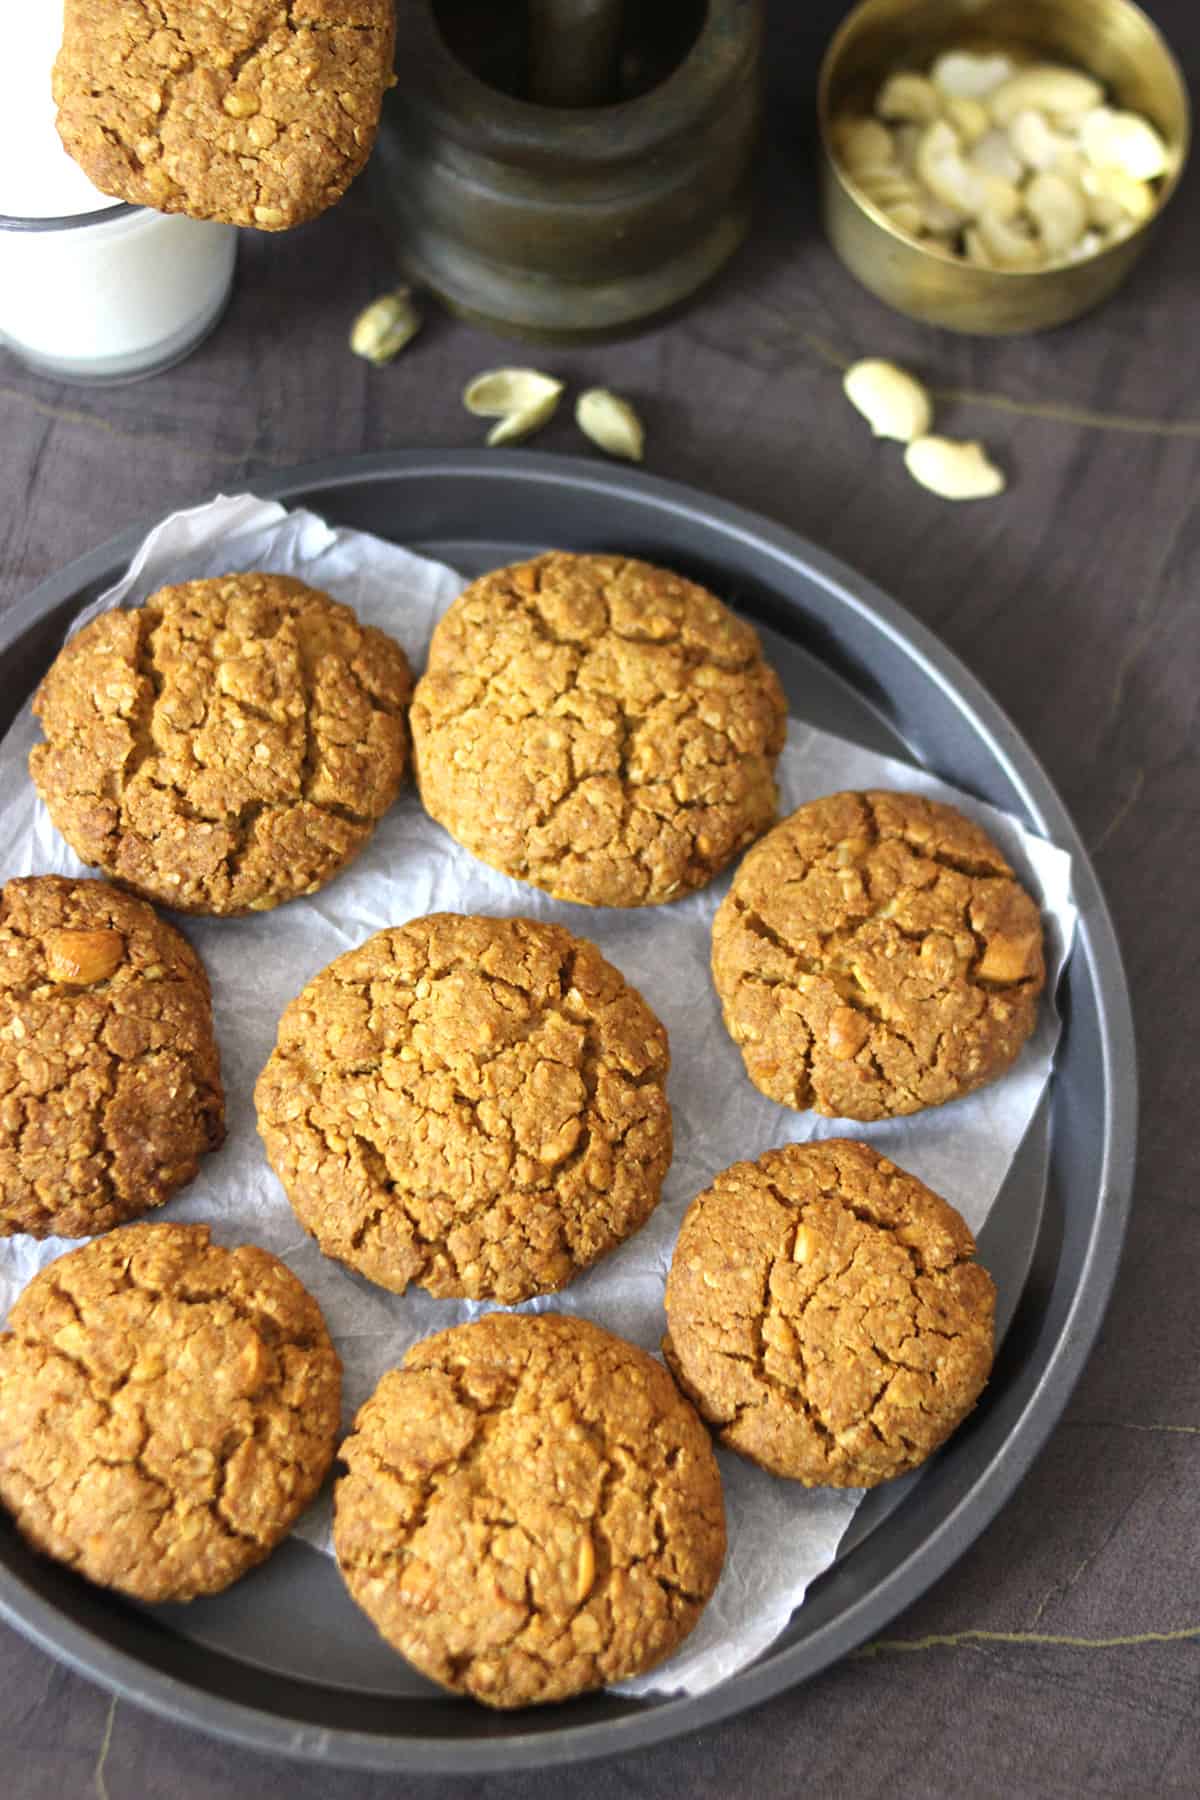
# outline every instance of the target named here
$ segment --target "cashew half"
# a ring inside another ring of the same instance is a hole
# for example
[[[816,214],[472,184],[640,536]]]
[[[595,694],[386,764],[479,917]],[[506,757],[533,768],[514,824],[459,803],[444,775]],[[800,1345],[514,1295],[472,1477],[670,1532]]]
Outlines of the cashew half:
[[[853,174],[862,169],[878,166],[885,166],[894,160],[892,137],[886,126],[877,120],[865,118],[849,118],[837,121],[833,133],[834,147],[845,168]]]
[[[1080,189],[1053,171],[1047,170],[1034,175],[1025,189],[1024,198],[1025,209],[1036,224],[1045,250],[1053,258],[1062,258],[1082,238],[1088,224],[1086,201]]]
[[[906,467],[917,482],[940,497],[956,501],[994,496],[1004,491],[1006,483],[1003,473],[991,463],[978,441],[963,442],[935,436],[922,436],[909,443],[904,453]]]
[[[1096,166],[1117,168],[1130,178],[1141,181],[1151,181],[1163,175],[1169,166],[1168,152],[1163,139],[1150,123],[1138,114],[1099,106],[1084,116],[1080,124],[1079,139],[1084,155]]]
[[[1080,172],[1080,185],[1084,193],[1091,222],[1108,231],[1129,222],[1140,223],[1150,217],[1156,206],[1155,194],[1148,184],[1127,175],[1118,168],[1095,168],[1086,165]]]
[[[867,420],[875,436],[907,443],[926,434],[932,421],[932,404],[929,394],[922,384],[904,370],[883,359],[862,359],[851,366],[844,375],[843,388],[848,400]]]
[[[973,166],[965,157],[957,135],[946,121],[940,120],[926,128],[916,149],[915,170],[922,183],[937,200],[968,218],[974,218],[986,209],[1001,218],[1012,218],[1020,209],[1020,194],[1013,183]]]
[[[930,72],[931,83],[947,97],[980,99],[989,95],[1013,75],[1015,66],[1010,58],[1002,54],[981,55],[966,51],[949,51],[938,57]]]
[[[990,211],[984,211],[979,216],[977,223],[978,237],[991,266],[1007,269],[1033,268],[1043,262],[1043,257],[1039,245],[1019,221],[1005,219]]]
[[[941,105],[939,94],[933,84],[925,77],[915,73],[899,72],[888,77],[878,95],[875,104],[875,111],[882,120],[930,123],[939,116]]]
[[[1025,172],[1021,159],[1016,153],[1010,140],[1009,134],[997,128],[992,128],[971,147],[971,165],[1015,185],[1023,179]]]
[[[915,170],[922,183],[938,201],[966,217],[975,217],[984,203],[983,176],[966,163],[958,136],[948,122],[939,119],[928,127],[917,144],[914,160]]]
[[[982,102],[975,98],[951,96],[945,99],[942,110],[946,119],[966,146],[972,146],[987,133],[991,125],[990,115]]]
[[[1007,127],[1020,112],[1033,107],[1059,121],[1073,118],[1100,105],[1104,91],[1098,81],[1080,71],[1058,65],[1038,64],[1021,70],[990,93],[987,99],[993,120],[999,125]]]
[[[1072,140],[1055,130],[1049,123],[1045,115],[1037,109],[1030,107],[1021,110],[1015,114],[1008,128],[1009,142],[1020,161],[1035,171],[1053,169],[1060,157],[1075,150]]]

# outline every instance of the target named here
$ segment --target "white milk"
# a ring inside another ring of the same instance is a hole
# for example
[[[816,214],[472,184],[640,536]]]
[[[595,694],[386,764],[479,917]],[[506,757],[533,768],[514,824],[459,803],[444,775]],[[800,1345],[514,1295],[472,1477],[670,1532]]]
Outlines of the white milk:
[[[55,127],[49,76],[61,36],[62,8],[51,0],[10,0],[5,9],[6,49],[0,78],[0,340],[29,364],[66,379],[93,381],[129,379],[176,362],[200,341],[220,316],[231,286],[236,248],[235,228],[121,205],[98,191],[62,148]]]

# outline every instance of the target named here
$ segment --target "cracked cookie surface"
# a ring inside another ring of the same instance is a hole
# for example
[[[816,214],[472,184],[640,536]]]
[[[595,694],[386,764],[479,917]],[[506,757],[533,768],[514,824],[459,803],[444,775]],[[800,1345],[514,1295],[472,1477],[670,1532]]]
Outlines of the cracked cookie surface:
[[[638,1674],[666,1658],[694,1627],[717,1582],[726,1547],[720,1478],[706,1429],[660,1364],[641,1350],[587,1321],[553,1315],[494,1314],[419,1341],[364,1405],[340,1453],[349,1471],[336,1487],[334,1545],[348,1590],[389,1642],[430,1678],[498,1708],[554,1701]]]
[[[645,1002],[593,945],[556,925],[526,920],[437,913],[381,932],[322,971],[284,1011],[276,1047],[255,1087],[259,1126],[271,1162],[300,1220],[326,1253],[397,1293],[414,1281],[438,1297],[494,1298],[509,1304],[557,1289],[642,1226],[655,1206],[671,1158],[672,1128],[665,1088],[669,1059],[666,1031]]]
[[[254,572],[161,588],[142,608],[104,612],[72,637],[49,670],[32,704],[47,739],[30,752],[30,772],[56,826],[79,857],[145,897],[184,912],[227,915],[262,910],[322,887],[359,852],[398,791],[408,759],[404,710],[412,688],[404,651],[381,631],[361,625],[348,607],[292,578]]]
[[[146,1602],[178,1601],[218,1592],[269,1555],[317,1491],[331,1462],[339,1420],[341,1368],[316,1302],[282,1262],[252,1245],[229,1250],[211,1243],[207,1226],[138,1223],[64,1255],[35,1276],[16,1301],[0,1339],[0,1498],[31,1545],[90,1579]]]
[[[670,1367],[723,1442],[769,1471],[811,1486],[870,1487],[916,1468],[949,1437],[975,1405],[992,1366],[995,1289],[990,1277],[975,1261],[972,1235],[954,1207],[863,1143],[835,1139],[787,1147],[726,1169],[690,1206],[679,1234],[666,1287],[667,1336],[662,1344]]]
[[[60,137],[67,150],[102,192],[162,211],[270,230],[287,228],[315,216],[336,201],[366,162],[373,144],[383,93],[392,80],[393,0],[208,0],[202,7],[151,0],[66,0],[63,39],[52,79]]]
[[[774,767],[786,732],[786,700],[752,628],[706,590],[670,572],[627,557],[552,553],[484,575],[458,597],[434,631],[427,671],[416,688],[412,718],[418,778],[426,810],[467,849],[500,870],[569,901],[629,907],[660,902],[702,887],[776,817]]]
[[[0,1235],[93,1236],[164,1202],[197,1173],[199,1157],[224,1141],[224,1104],[207,975],[192,946],[145,903],[100,881],[42,876],[10,880],[0,894]]]
[[[955,1099],[999,1076],[1011,1065],[1034,1028],[1045,975],[1042,926],[1037,906],[984,830],[947,805],[896,791],[834,794],[803,806],[773,829],[744,859],[713,922],[712,970],[726,1025],[742,1053],[749,1079],[769,1098],[796,1109],[864,1121],[908,1114]]]

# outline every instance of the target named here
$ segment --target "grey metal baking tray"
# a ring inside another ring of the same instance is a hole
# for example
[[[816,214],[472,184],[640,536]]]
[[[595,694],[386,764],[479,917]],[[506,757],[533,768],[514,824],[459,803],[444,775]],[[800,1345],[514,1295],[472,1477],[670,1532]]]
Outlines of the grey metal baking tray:
[[[544,547],[623,549],[695,575],[760,624],[796,715],[887,752],[910,757],[1020,818],[1073,853],[1080,930],[1059,998],[1066,1024],[1052,1085],[980,1239],[981,1256],[997,1279],[1004,1337],[993,1378],[975,1415],[924,1471],[865,1500],[838,1557],[773,1644],[753,1665],[703,1697],[634,1700],[608,1693],[522,1714],[497,1714],[439,1693],[385,1647],[349,1601],[332,1564],[294,1541],[228,1593],[185,1607],[138,1608],[33,1554],[0,1516],[0,1614],[47,1650],[131,1700],[189,1724],[264,1750],[374,1770],[472,1772],[569,1763],[646,1746],[743,1710],[810,1676],[868,1638],[940,1576],[980,1532],[1017,1485],[1060,1415],[1096,1336],[1117,1268],[1130,1200],[1135,1146],[1136,1066],[1128,993],[1110,918],[1083,844],[1046,774],[995,702],[938,639],[881,592],[789,530],[685,488],[594,462],[518,452],[432,454],[414,451],[321,462],[255,485],[256,491],[421,550],[472,574]],[[2,731],[53,658],[71,616],[120,574],[147,527],[138,526],[76,562],[6,612],[0,634]]]

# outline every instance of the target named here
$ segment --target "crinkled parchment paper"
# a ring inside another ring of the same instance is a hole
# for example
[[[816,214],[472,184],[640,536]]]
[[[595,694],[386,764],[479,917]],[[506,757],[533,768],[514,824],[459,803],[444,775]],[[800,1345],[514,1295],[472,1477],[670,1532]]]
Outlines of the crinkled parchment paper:
[[[159,1217],[210,1222],[222,1242],[252,1240],[282,1256],[319,1300],[345,1365],[346,1420],[416,1338],[486,1310],[474,1305],[385,1292],[323,1257],[302,1231],[266,1161],[255,1128],[252,1092],[285,1005],[318,970],[377,930],[437,909],[555,918],[594,941],[658,1011],[670,1033],[676,1150],[660,1207],[642,1232],[565,1291],[527,1305],[587,1316],[654,1352],[663,1331],[662,1290],[678,1225],[688,1203],[722,1167],[788,1141],[850,1133],[870,1139],[956,1205],[975,1231],[983,1224],[1049,1077],[1059,1026],[1051,1004],[1013,1072],[982,1093],[910,1120],[848,1126],[780,1108],[755,1092],[723,1027],[709,972],[710,924],[729,877],[687,900],[644,910],[589,909],[560,902],[484,867],[427,817],[410,785],[351,868],[317,896],[245,919],[181,921],[210,971],[228,1106],[228,1140]],[[124,580],[93,607],[142,601],[165,582],[260,568],[298,576],[330,592],[400,640],[417,671],[423,666],[432,625],[463,584],[454,572],[369,536],[332,529],[312,515],[242,496],[174,515],[149,535]],[[813,1579],[831,1563],[860,1494],[804,1490],[721,1451],[731,1548],[721,1583],[700,1625],[675,1658],[628,1689],[700,1694],[752,1660],[774,1641]],[[902,787],[952,802],[985,826],[1039,897],[1048,933],[1049,991],[1052,995],[1073,937],[1069,857],[1004,815],[907,764],[889,760],[793,720],[779,768],[782,813],[839,788]],[[88,873],[58,837],[26,774],[26,757],[39,732],[26,706],[0,749],[2,875]],[[32,1274],[70,1245],[21,1237],[0,1241],[0,1317]],[[328,1493],[301,1520],[300,1535],[328,1552]]]

